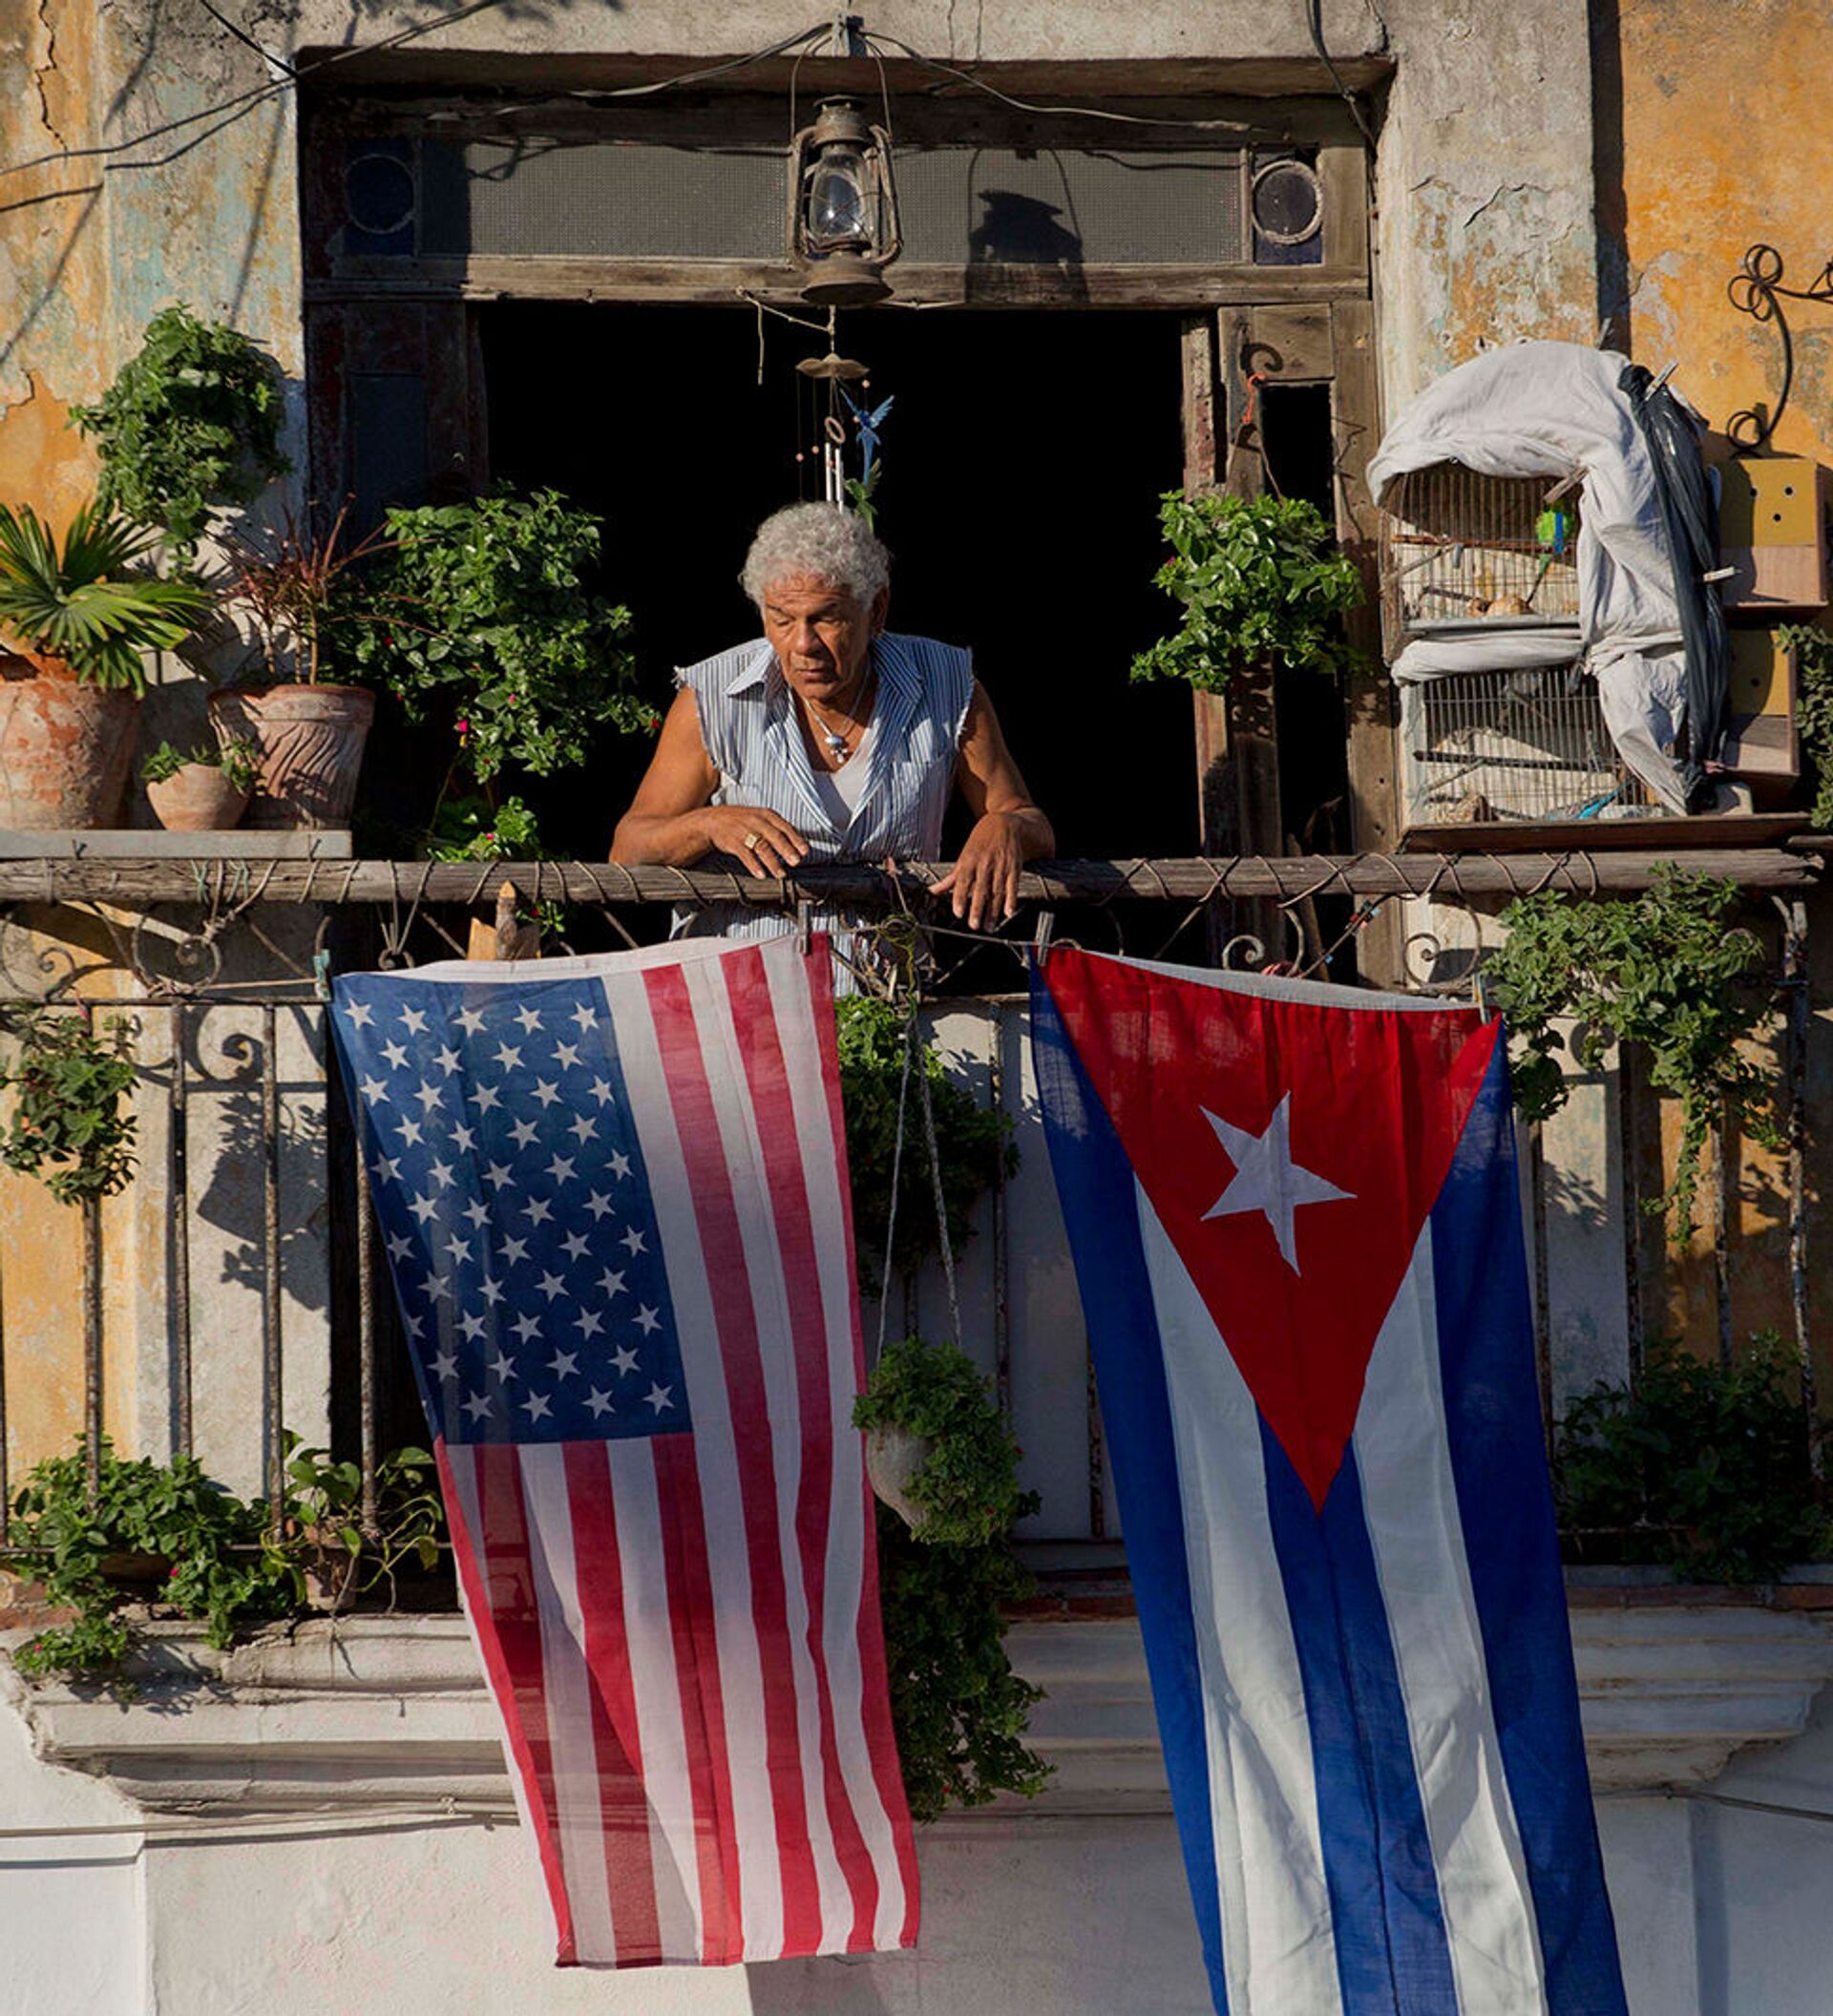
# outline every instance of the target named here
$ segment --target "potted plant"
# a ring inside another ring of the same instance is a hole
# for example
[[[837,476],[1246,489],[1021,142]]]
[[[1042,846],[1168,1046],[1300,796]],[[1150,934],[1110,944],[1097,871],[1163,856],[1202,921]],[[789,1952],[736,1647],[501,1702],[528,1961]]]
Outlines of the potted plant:
[[[143,653],[175,648],[195,628],[212,605],[207,592],[191,578],[159,578],[140,567],[157,538],[92,501],[76,514],[61,542],[30,507],[0,507],[0,631],[16,648],[0,657],[0,828],[33,830],[106,827],[116,822],[128,774],[144,680]]]
[[[245,613],[260,641],[265,684],[233,686],[212,696],[208,706],[220,738],[251,742],[259,752],[259,777],[247,823],[264,829],[342,827],[348,825],[375,702],[371,690],[330,678],[349,638],[374,620],[369,605],[352,592],[351,573],[390,545],[379,531],[347,543],[348,501],[321,535],[292,516],[265,539],[231,537],[223,594],[227,607]]]
[[[72,423],[95,442],[102,463],[100,501],[136,522],[158,528],[172,554],[187,560],[208,527],[215,507],[247,504],[290,466],[281,448],[284,384],[276,361],[247,335],[227,325],[204,323],[180,304],[164,308],[146,326],[140,349],[123,366],[98,405],[72,408]]]
[[[1360,662],[1340,632],[1339,616],[1363,600],[1364,585],[1356,565],[1338,548],[1320,512],[1305,499],[1172,492],[1161,497],[1161,527],[1173,552],[1155,577],[1155,584],[1185,606],[1179,630],[1134,657],[1130,674],[1135,681],[1179,678],[1201,691],[1228,692],[1278,668],[1341,673]]]
[[[226,830],[239,824],[260,773],[260,751],[248,740],[233,739],[225,743],[197,745],[185,753],[165,741],[142,762],[141,775],[152,808],[165,830],[183,831]]]

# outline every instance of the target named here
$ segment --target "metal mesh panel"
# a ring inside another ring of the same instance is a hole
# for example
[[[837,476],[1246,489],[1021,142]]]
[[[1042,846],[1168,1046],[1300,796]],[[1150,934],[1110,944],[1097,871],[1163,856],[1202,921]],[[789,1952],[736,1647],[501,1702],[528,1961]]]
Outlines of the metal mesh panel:
[[[1397,650],[1406,636],[1512,622],[1576,620],[1578,591],[1574,554],[1578,511],[1576,490],[1549,502],[1549,479],[1483,476],[1450,461],[1403,476],[1391,486],[1383,501],[1382,535],[1384,614],[1390,646]]]
[[[1623,766],[1605,725],[1594,684],[1573,666],[1453,675],[1401,686],[1401,732],[1404,817],[1408,827],[1620,818],[1656,810],[1643,786]]]
[[[560,144],[533,138],[521,147],[494,142],[425,147],[421,253],[631,258],[777,260],[784,256],[786,157],[782,148],[687,149],[652,144]],[[1237,263],[1244,260],[1241,157],[1235,150],[1148,153],[1041,151],[1033,155],[985,148],[897,151],[895,169],[906,259],[946,264]]]

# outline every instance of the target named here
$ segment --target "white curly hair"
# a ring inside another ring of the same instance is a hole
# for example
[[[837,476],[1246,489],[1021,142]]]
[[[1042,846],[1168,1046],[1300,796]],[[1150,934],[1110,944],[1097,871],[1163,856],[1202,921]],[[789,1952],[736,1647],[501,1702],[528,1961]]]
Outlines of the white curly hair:
[[[806,576],[853,596],[862,606],[869,606],[889,582],[890,556],[885,546],[855,514],[838,505],[824,502],[797,504],[779,510],[763,522],[753,538],[739,579],[746,593],[760,609],[770,587],[797,576]]]

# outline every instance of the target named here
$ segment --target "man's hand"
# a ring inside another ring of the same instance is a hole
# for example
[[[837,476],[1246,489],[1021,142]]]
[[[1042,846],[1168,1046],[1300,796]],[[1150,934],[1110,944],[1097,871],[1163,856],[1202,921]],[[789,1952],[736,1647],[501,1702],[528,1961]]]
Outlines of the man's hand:
[[[1020,880],[1027,852],[1030,821],[1024,811],[990,811],[980,818],[971,831],[954,866],[932,886],[932,895],[951,895],[954,916],[966,919],[971,930],[994,928],[1009,919],[1018,908]]]
[[[806,858],[809,845],[783,817],[768,809],[736,806],[706,807],[697,816],[707,848],[740,859],[754,878],[780,877]]]

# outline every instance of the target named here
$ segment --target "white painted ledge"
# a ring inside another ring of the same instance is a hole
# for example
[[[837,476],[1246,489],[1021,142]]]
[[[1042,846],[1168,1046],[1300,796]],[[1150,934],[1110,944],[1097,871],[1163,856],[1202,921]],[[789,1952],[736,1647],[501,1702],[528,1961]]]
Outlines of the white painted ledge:
[[[187,1627],[155,1626],[137,1700],[55,1684],[30,1687],[0,1664],[0,1689],[26,1723],[40,1759],[102,1778],[145,1812],[230,1817],[275,1813],[488,1813],[513,1817],[495,1718],[462,1619],[453,1615],[318,1621],[217,1654]],[[1573,1609],[1571,1616],[1588,1751],[1595,1788],[1614,1792],[1702,1784],[1737,1752],[1798,1735],[1818,1691],[1833,1674],[1833,1628],[1815,1615],[1721,1604]],[[1017,1667],[1048,1690],[1034,1716],[1033,1742],[1058,1768],[1048,1792],[1037,1802],[1003,1802],[989,1811],[1057,1816],[1167,1812],[1169,1799],[1136,1621],[1123,1617],[1019,1622],[1008,1641]]]

